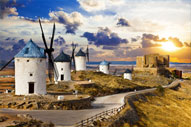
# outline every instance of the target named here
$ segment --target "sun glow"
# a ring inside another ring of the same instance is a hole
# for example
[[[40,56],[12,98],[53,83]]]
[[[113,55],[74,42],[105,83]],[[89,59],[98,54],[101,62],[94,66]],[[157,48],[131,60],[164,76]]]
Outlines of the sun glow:
[[[178,48],[173,44],[174,43],[169,41],[167,42],[163,42],[161,47],[163,50],[170,51],[175,51],[179,49],[180,48]]]

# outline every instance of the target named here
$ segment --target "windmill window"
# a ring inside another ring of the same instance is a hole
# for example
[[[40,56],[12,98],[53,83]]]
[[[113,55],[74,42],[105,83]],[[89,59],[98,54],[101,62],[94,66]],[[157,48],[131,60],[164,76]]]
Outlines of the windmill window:
[[[24,54],[28,54],[29,52],[29,48],[26,48],[25,52],[24,53]]]
[[[31,74],[30,72],[30,76],[33,76],[32,72]]]
[[[19,59],[16,60],[19,62]]]
[[[63,71],[63,68],[60,69]]]
[[[42,62],[42,59],[40,59],[40,62]]]
[[[29,60],[26,61],[29,62]]]

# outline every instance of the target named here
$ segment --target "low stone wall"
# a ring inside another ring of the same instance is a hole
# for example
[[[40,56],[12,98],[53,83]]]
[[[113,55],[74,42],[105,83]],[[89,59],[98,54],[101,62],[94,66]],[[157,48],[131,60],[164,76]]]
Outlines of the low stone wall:
[[[91,108],[91,99],[89,96],[88,98],[84,98],[76,100],[71,100],[55,101],[24,101],[25,100],[21,101],[15,101],[17,102],[13,101],[8,103],[0,103],[0,108],[7,108],[18,109],[22,109],[39,110],[75,110]]]

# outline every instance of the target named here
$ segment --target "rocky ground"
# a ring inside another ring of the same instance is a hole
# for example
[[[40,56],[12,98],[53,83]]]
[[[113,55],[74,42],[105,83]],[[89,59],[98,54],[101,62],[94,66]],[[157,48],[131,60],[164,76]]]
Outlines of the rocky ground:
[[[65,110],[72,109],[74,110],[79,109],[90,108],[91,106],[91,100],[88,95],[77,95],[79,96],[73,95],[64,95],[64,99],[62,100],[57,100],[58,95],[51,95],[39,96],[35,95],[25,96],[17,96],[10,93],[11,94],[0,94],[0,108],[6,108],[21,109],[40,110]]]
[[[53,123],[49,123],[43,122],[39,120],[32,118],[33,117],[27,114],[22,114],[12,115],[8,114],[0,113],[0,127],[54,127],[54,124]]]

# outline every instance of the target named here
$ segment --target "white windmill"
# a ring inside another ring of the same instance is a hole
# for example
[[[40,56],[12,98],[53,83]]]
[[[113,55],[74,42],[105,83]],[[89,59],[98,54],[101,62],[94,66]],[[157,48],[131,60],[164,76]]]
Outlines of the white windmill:
[[[86,53],[84,52],[80,49],[79,51],[75,56],[74,58],[72,54],[72,56],[73,62],[74,60],[74,66],[76,71],[85,71],[86,69],[86,59],[89,63],[89,50],[87,46],[87,50]],[[76,49],[74,48],[73,48],[74,50]],[[86,58],[87,56],[87,60]]]
[[[46,56],[44,50],[36,45],[31,39],[26,45],[15,57],[15,94],[18,95],[38,94],[42,94],[42,95],[46,94]]]
[[[57,68],[58,73],[58,77],[57,81],[67,81],[71,80],[71,65],[70,67],[71,63],[71,59],[70,56],[66,54],[63,52],[61,52],[54,60],[55,63]]]
[[[104,60],[105,61],[102,61],[99,65],[99,71],[100,71],[106,74],[109,74],[109,69],[110,63]]]
[[[126,69],[126,72],[125,70],[123,77],[124,75],[124,79],[132,80],[132,70],[128,69]]]

